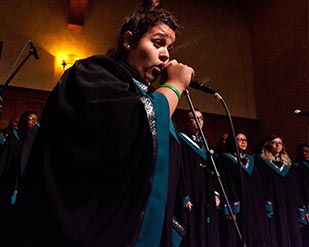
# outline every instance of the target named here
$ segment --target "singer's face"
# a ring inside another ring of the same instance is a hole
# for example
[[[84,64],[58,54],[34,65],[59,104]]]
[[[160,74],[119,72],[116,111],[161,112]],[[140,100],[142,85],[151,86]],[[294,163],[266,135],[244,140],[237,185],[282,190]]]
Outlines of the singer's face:
[[[236,135],[236,139],[238,146],[239,149],[243,151],[245,151],[247,149],[248,143],[246,136],[243,134],[240,133]]]
[[[161,24],[150,28],[141,38],[136,45],[125,46],[128,52],[127,61],[142,77],[144,79],[150,83],[154,82],[156,78],[160,75],[162,69],[168,62],[170,58],[170,52],[173,47],[175,40],[175,32],[168,26],[164,24]]]
[[[38,122],[38,116],[35,114],[30,114],[28,118],[27,124],[29,128],[31,128],[35,126]]]
[[[302,148],[301,151],[302,154],[305,161],[309,161],[309,147],[306,147],[306,146]]]
[[[188,114],[189,121],[187,127],[188,130],[193,134],[195,134],[199,132],[199,129],[193,114],[194,113],[190,112]],[[195,111],[200,127],[203,128],[204,122],[204,118],[201,112],[199,111]]]
[[[275,156],[279,155],[283,148],[283,143],[281,138],[277,138],[273,139],[270,143],[270,150],[274,156]]]

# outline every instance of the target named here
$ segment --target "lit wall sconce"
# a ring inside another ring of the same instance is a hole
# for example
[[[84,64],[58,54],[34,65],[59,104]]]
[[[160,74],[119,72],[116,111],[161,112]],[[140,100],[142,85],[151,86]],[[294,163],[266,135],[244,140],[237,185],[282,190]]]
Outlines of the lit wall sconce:
[[[61,64],[63,68],[63,70],[64,70],[72,66],[76,61],[76,60],[80,59],[79,56],[78,56],[74,54],[66,54],[68,55],[64,55],[62,58],[62,62]]]

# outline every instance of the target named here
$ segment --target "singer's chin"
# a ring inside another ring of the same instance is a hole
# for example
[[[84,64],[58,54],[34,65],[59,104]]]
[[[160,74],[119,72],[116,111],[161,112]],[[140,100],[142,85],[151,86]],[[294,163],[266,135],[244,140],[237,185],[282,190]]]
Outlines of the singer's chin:
[[[151,76],[148,76],[150,77],[145,80],[147,81],[151,84],[152,84],[157,81],[160,76],[160,74],[152,73]]]
[[[149,85],[153,83],[156,79],[151,73],[149,73],[145,74],[145,76],[143,77],[144,81],[146,81],[148,84]]]

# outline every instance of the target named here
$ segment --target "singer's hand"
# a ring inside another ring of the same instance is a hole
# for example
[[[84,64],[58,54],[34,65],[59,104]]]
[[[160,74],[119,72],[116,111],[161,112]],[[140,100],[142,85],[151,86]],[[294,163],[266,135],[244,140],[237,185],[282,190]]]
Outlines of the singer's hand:
[[[161,71],[161,77],[160,84],[162,85],[155,91],[161,93],[167,98],[169,105],[170,113],[170,117],[173,114],[178,104],[180,96],[187,88],[189,86],[191,79],[194,74],[194,70],[190,67],[181,63],[179,63],[175,60],[171,60]]]
[[[191,212],[193,205],[190,201],[185,205],[185,207],[189,212]]]
[[[172,60],[166,65],[162,71],[160,84],[168,83],[173,85],[175,86],[182,92],[187,89],[194,75],[194,69],[184,64],[178,62],[174,59],[175,60]]]
[[[227,215],[226,218],[229,220],[234,220],[232,219],[236,220],[236,216],[234,213],[231,217],[231,215]]]

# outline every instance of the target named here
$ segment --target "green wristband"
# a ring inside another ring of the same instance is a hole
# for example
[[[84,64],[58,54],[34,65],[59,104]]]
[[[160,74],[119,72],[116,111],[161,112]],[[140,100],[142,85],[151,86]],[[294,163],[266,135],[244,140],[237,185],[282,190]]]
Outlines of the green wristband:
[[[164,87],[171,89],[174,93],[175,91],[176,96],[177,95],[179,101],[181,96],[181,95],[179,91],[173,86],[169,84],[163,84],[159,86],[161,87],[159,88]]]

